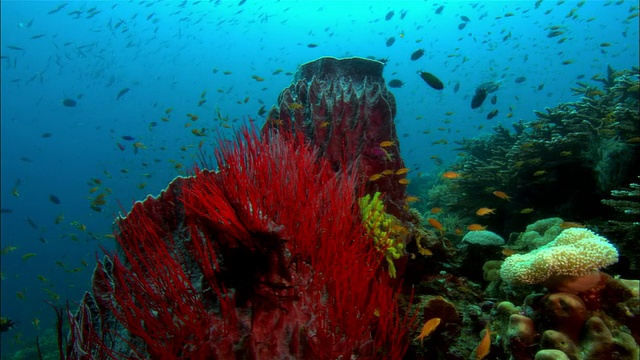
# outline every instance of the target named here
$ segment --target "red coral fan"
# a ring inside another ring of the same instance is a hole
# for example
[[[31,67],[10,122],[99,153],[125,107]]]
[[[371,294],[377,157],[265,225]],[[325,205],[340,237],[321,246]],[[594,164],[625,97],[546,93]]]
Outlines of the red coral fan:
[[[175,180],[162,195],[136,204],[126,217],[118,221],[121,258],[117,256],[98,265],[93,278],[93,294],[87,293],[76,315],[71,318],[71,335],[67,352],[71,358],[115,358],[125,356],[129,358],[195,359],[208,358],[306,358],[323,359],[350,358],[401,358],[408,345],[407,333],[412,320],[398,313],[395,290],[390,286],[387,273],[381,269],[382,257],[361,225],[354,176],[337,173],[299,136],[279,134],[258,139],[255,133],[244,130],[234,144],[223,145],[216,154],[219,172],[201,171],[191,178]]]

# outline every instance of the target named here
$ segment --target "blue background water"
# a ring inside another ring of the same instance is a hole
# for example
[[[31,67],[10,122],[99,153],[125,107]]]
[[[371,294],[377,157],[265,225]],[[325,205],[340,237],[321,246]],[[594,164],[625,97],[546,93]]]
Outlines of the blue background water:
[[[171,179],[194,166],[200,140],[209,149],[216,135],[231,136],[233,130],[222,127],[216,109],[236,127],[253,117],[260,126],[265,120],[256,114],[263,104],[270,108],[298,65],[321,56],[372,56],[389,60],[384,73],[387,80],[400,78],[406,85],[394,91],[398,110],[396,119],[403,157],[409,166],[426,174],[442,170],[429,157],[438,156],[448,164],[455,158],[455,140],[490,132],[494,125],[534,120],[533,110],[577,99],[569,90],[581,74],[588,83],[592,75],[605,73],[607,64],[622,70],[638,64],[638,11],[635,1],[542,2],[536,10],[534,2],[328,1],[249,1],[239,6],[240,1],[156,2],[72,2],[50,15],[62,2],[2,1],[2,191],[2,249],[16,245],[17,249],[2,255],[1,314],[19,322],[18,327],[2,335],[2,354],[32,341],[54,323],[53,311],[45,302],[59,295],[59,303],[78,300],[89,287],[91,272],[101,248],[114,249],[113,239],[108,238],[115,215],[148,194],[158,194]],[[476,86],[483,82],[502,80],[497,105],[471,110],[469,105]],[[432,90],[415,73],[420,70],[434,73],[446,84],[443,91]],[[99,213],[90,208],[91,200],[105,192],[107,203]],[[560,25],[565,34],[550,39],[547,35],[551,26]],[[190,130],[204,127],[212,137],[196,137]],[[410,54],[423,47],[425,55],[417,61],[410,61]],[[66,98],[78,99],[77,107],[64,107],[61,101]],[[464,30],[458,30],[462,14],[470,19]],[[486,114],[493,109],[499,109],[498,117],[487,121]],[[139,141],[146,147],[135,153],[133,143]],[[397,40],[389,48],[384,43],[392,35]],[[49,201],[51,193],[60,198],[60,205]],[[199,115],[198,121],[191,121],[186,113]],[[94,179],[102,181],[95,193],[88,192],[97,185]],[[131,89],[117,101],[119,90]],[[204,90],[206,103],[197,106]],[[21,256],[31,253],[38,254],[24,261]],[[513,81],[519,76],[527,77],[521,84]],[[58,215],[64,214],[64,221],[54,224]],[[431,145],[444,138],[448,145]],[[261,83],[252,78],[253,74],[265,78]],[[460,83],[460,91],[454,94],[454,84]],[[384,20],[390,10],[395,15]],[[434,13],[443,4],[443,12]]]

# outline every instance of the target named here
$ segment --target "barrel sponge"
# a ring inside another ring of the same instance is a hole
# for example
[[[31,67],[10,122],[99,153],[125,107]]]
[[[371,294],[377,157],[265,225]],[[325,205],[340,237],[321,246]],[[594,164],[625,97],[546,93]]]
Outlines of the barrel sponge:
[[[508,284],[540,284],[553,277],[560,276],[581,277],[614,263],[618,262],[618,253],[616,248],[605,238],[583,228],[570,228],[563,231],[553,240],[547,244],[526,254],[516,254],[509,257],[504,261],[499,274]]]

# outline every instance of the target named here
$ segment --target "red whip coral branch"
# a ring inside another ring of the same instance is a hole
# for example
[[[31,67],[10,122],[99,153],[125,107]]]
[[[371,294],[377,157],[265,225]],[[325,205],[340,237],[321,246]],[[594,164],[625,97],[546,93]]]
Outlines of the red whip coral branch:
[[[233,144],[222,145],[216,154],[219,172],[199,171],[193,178],[175,180],[162,195],[136,204],[126,217],[118,221],[120,255],[98,266],[93,280],[94,306],[80,309],[93,317],[91,321],[76,321],[78,330],[86,330],[93,336],[74,336],[70,339],[78,350],[77,357],[114,358],[127,353],[134,357],[198,359],[203,358],[306,358],[323,359],[350,358],[400,358],[408,345],[407,335],[409,319],[398,312],[395,290],[390,286],[387,271],[381,270],[382,256],[362,225],[357,200],[355,176],[335,171],[301,136],[289,133],[268,134],[261,141],[255,133],[245,129]]]

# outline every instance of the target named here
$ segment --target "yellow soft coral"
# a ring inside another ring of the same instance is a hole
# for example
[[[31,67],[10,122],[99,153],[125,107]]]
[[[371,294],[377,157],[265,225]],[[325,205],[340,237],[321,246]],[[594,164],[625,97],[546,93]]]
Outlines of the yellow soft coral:
[[[392,278],[396,278],[396,269],[392,260],[398,259],[402,256],[404,248],[404,243],[403,238],[406,233],[406,229],[401,224],[399,220],[392,215],[386,213],[384,203],[380,198],[382,193],[377,192],[372,196],[369,194],[359,199],[359,203],[364,225],[373,238],[376,247],[379,251],[383,251],[388,264],[389,273]]]
[[[501,276],[506,282],[514,284],[542,284],[557,276],[582,277],[618,261],[618,251],[607,239],[583,228],[571,228],[565,230],[549,243],[526,254],[518,254],[508,257],[502,265],[500,272]]]

